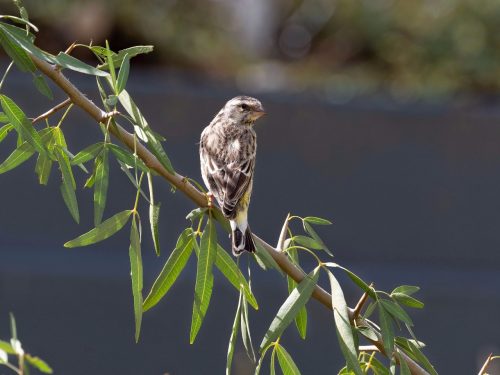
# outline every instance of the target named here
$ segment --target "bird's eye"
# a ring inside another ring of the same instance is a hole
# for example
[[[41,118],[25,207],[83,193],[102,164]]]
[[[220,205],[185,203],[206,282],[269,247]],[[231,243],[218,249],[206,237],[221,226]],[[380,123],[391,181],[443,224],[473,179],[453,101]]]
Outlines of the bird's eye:
[[[248,108],[250,107],[246,104],[242,104],[240,105],[241,109],[246,110],[250,109]]]

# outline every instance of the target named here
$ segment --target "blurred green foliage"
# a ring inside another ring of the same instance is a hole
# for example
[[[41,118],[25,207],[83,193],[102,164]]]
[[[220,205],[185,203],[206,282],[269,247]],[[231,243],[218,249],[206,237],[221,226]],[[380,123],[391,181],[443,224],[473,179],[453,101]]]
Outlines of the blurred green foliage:
[[[54,30],[45,43],[55,49],[62,48],[76,39],[86,43],[91,36],[99,44],[108,37],[119,47],[138,42],[156,45],[155,62],[212,76],[235,80],[241,84],[263,90],[283,89],[288,90],[320,89],[333,100],[347,100],[353,97],[381,91],[401,99],[447,96],[458,93],[494,94],[500,86],[500,1],[494,0],[276,0],[206,0],[108,0],[24,0],[32,20]],[[8,9],[10,2],[3,0],[2,8]]]

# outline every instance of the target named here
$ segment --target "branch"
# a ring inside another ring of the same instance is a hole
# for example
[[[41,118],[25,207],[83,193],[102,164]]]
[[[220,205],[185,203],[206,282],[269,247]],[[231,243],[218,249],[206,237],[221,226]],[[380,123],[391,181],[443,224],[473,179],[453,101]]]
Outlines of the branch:
[[[163,177],[200,207],[207,207],[207,200],[205,195],[194,187],[185,177],[177,173],[171,174],[163,167],[159,161],[143,144],[135,141],[134,135],[128,132],[119,125],[109,127],[110,132],[115,136],[131,150],[136,152],[148,167]],[[67,94],[72,102],[86,112],[99,123],[104,122],[111,114],[105,112],[90,100],[80,91],[54,66],[30,54],[31,58],[38,69],[49,78]],[[302,281],[306,275],[289,260],[287,256],[258,237],[254,235],[256,241],[269,253],[284,272],[298,283]],[[332,311],[331,295],[317,285],[312,293],[313,297]],[[407,363],[413,375],[430,375],[405,354],[401,352],[402,357]],[[227,231],[230,225],[219,209],[213,207],[214,216]],[[383,345],[380,336],[378,340],[373,342],[383,354]]]
[[[33,119],[32,120],[32,124],[34,124],[39,121],[47,118],[51,116],[51,115],[64,108],[71,104],[71,99],[69,98],[65,100],[44,113]]]

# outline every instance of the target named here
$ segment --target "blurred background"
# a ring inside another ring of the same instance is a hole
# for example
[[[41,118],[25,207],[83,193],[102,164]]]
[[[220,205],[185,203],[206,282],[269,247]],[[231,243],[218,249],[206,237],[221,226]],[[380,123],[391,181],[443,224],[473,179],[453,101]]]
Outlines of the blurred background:
[[[500,217],[500,112],[497,101],[500,88],[500,2],[493,0],[376,0],[368,1],[164,0],[122,1],[24,0],[32,21],[38,26],[37,45],[55,54],[75,41],[102,45],[107,38],[113,51],[139,44],[154,44],[154,53],[133,58],[128,89],[155,130],[167,137],[165,147],[178,171],[200,181],[197,143],[202,129],[230,97],[243,93],[260,97],[269,114],[257,124],[259,151],[250,219],[254,232],[274,244],[286,214],[323,216],[335,222],[332,227],[318,229],[339,262],[385,291],[401,284],[419,285],[425,310],[412,312],[416,335],[429,346],[425,352],[441,374],[470,374],[476,372],[489,352],[499,353]],[[8,338],[8,311],[15,313],[24,347],[50,362],[57,374],[219,374],[224,372],[227,345],[238,295],[217,273],[213,301],[195,345],[188,344],[196,264],[191,262],[165,300],[145,314],[141,342],[134,345],[132,299],[130,290],[127,230],[98,246],[69,250],[62,243],[92,228],[92,192],[80,191],[81,226],[74,224],[59,195],[59,171],[53,171],[48,187],[38,186],[32,159],[19,168],[0,177],[2,208],[0,212],[0,338]],[[309,331],[307,342],[302,342],[292,326],[282,340],[304,374],[333,374],[343,365],[330,313],[314,301],[309,304]],[[148,238],[143,245],[146,294],[174,245],[178,234],[187,224],[184,217],[194,206],[159,179],[156,187],[162,204],[161,231],[162,256],[156,259]],[[251,314],[255,344],[259,344],[276,311],[286,297],[286,282],[275,272],[262,272],[252,264],[254,287],[261,309]],[[33,117],[65,98],[54,86],[55,102],[51,103],[36,92],[29,76],[13,70],[3,89]],[[75,152],[101,138],[98,129],[79,109],[74,109],[63,127],[71,150]],[[105,218],[132,205],[135,191],[114,164]],[[93,78],[67,73],[74,83],[97,102],[98,97]],[[249,363],[240,345],[235,354],[235,374],[251,374]],[[359,291],[340,275],[351,306],[359,299]],[[0,161],[15,148],[15,137],[9,137],[0,146]],[[18,14],[10,1],[0,0],[0,14]],[[92,62],[85,49],[79,47],[73,55]],[[9,62],[4,55],[0,63],[3,72]],[[490,374],[500,373],[500,367],[490,366]],[[80,187],[87,176],[77,176]]]

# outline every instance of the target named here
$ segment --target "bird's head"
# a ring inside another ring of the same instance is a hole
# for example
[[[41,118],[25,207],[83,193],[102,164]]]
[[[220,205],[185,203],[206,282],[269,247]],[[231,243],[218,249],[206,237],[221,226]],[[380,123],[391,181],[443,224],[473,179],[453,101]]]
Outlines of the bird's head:
[[[256,120],[265,114],[264,109],[260,101],[254,98],[246,96],[237,96],[227,102],[223,109],[225,116],[234,123],[244,125],[253,125]]]

